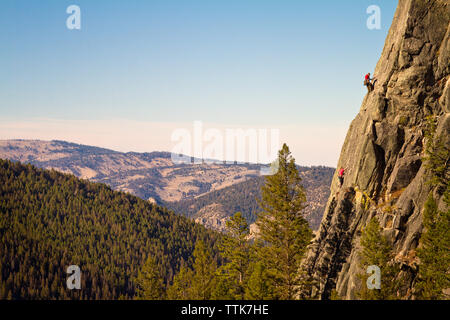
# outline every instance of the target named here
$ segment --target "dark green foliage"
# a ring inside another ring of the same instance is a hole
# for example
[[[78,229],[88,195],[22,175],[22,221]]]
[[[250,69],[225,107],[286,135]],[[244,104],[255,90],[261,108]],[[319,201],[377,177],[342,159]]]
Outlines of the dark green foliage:
[[[133,298],[136,292],[134,281],[150,252],[157,262],[165,283],[170,282],[183,261],[189,262],[196,242],[200,239],[214,250],[217,235],[194,223],[167,210],[125,193],[113,191],[106,185],[93,183],[53,171],[37,169],[32,166],[0,160],[0,253],[1,257],[0,272],[0,298],[26,299],[102,299]],[[72,264],[80,266],[82,274],[82,290],[66,290],[66,268]]]
[[[449,164],[450,158],[450,151],[443,141],[444,137],[436,137],[436,123],[434,117],[428,118],[428,127],[426,131],[426,136],[427,140],[426,144],[424,161],[430,177],[429,183],[435,191],[436,195],[442,195],[442,207],[440,210],[432,192],[431,191],[423,209],[423,231],[419,243],[417,254],[420,260],[416,289],[416,296],[420,299],[449,299],[450,297],[444,293],[444,289],[448,289],[450,285],[450,168]]]
[[[228,298],[231,296],[239,300],[244,300],[245,286],[247,279],[247,272],[250,261],[250,245],[247,239],[249,235],[249,227],[246,221],[240,212],[238,212],[226,222],[226,226],[227,228],[226,233],[223,237],[219,247],[220,252],[224,261],[223,265],[219,268],[218,273],[224,279],[220,282],[222,286],[228,285],[225,296],[221,298],[224,299]]]
[[[368,224],[364,229],[361,238],[362,251],[360,254],[361,260],[360,265],[364,273],[359,275],[361,282],[361,289],[358,295],[359,298],[365,300],[388,300],[397,299],[397,292],[399,285],[399,280],[397,276],[400,270],[398,266],[393,261],[394,255],[394,251],[392,246],[382,232],[378,219],[375,217],[370,220]],[[366,272],[367,268],[374,265],[379,267],[381,271],[381,289],[368,289],[366,282],[369,276]]]
[[[215,285],[212,292],[212,299],[215,300],[233,300],[237,299],[235,294],[232,290],[234,283],[230,277],[226,275],[222,274],[217,274],[216,272],[215,279]],[[239,300],[243,300],[240,298],[238,298]]]
[[[252,268],[246,288],[245,295],[245,299],[252,300],[265,300],[272,299],[272,288],[271,283],[269,279],[265,265],[261,260],[252,264]]]
[[[285,144],[279,154],[279,168],[276,174],[266,177],[266,181],[262,189],[262,200],[260,204],[264,211],[259,214],[257,222],[259,229],[258,236],[253,242],[249,241],[249,226],[242,214],[238,211],[227,223],[227,228],[219,246],[221,264],[217,267],[209,251],[201,240],[197,243],[194,253],[193,271],[183,267],[175,277],[173,284],[168,291],[168,298],[173,299],[283,299],[296,299],[300,297],[300,291],[305,284],[306,278],[301,269],[301,262],[307,246],[312,238],[312,232],[303,216],[303,212],[306,199],[299,174],[288,148]]]
[[[174,277],[173,284],[169,287],[167,291],[167,295],[168,299],[173,300],[187,300],[191,299],[191,292],[190,294],[193,273],[191,269],[183,265],[178,273]]]
[[[196,244],[193,256],[194,256],[193,271],[190,294],[190,299],[197,300],[210,300],[212,297],[212,293],[215,286],[215,273],[217,266],[216,262],[213,259],[210,250],[206,247],[204,242],[200,240]]]
[[[167,298],[173,300],[210,300],[215,298],[214,295],[217,290],[217,280],[215,273],[217,269],[217,262],[213,257],[210,249],[208,249],[203,241],[199,239],[196,243],[192,261],[193,266],[192,269],[184,265],[180,269],[180,270],[175,276],[172,284],[167,291]]]
[[[302,284],[301,267],[301,262],[307,246],[312,238],[312,232],[303,216],[306,198],[299,173],[295,165],[295,161],[285,143],[278,156],[278,170],[276,174],[266,177],[266,182],[262,189],[262,199],[260,203],[262,210],[258,215],[257,225],[259,229],[259,236],[265,244],[260,250],[260,259],[264,262],[268,276],[272,282],[275,298],[291,300],[297,298]]]
[[[139,271],[136,283],[137,298],[143,300],[162,300],[165,295],[163,279],[163,276],[160,271],[156,259],[150,256],[149,256],[147,260],[141,270]]]
[[[432,300],[437,299],[450,298],[444,294],[443,290],[450,287],[450,216],[450,206],[447,199],[446,202],[447,210],[443,211],[439,210],[431,193],[425,205],[423,216],[423,221],[424,231],[422,234],[418,251],[418,256],[420,260],[419,270],[417,282],[417,297],[421,299]],[[448,200],[449,187],[447,187],[446,195]]]
[[[450,179],[450,150],[445,144],[443,140],[446,137],[436,137],[436,119],[433,117],[428,117],[428,126],[425,132],[426,141],[424,162],[425,160],[425,166],[430,174],[431,177],[429,182],[433,185],[445,189]]]

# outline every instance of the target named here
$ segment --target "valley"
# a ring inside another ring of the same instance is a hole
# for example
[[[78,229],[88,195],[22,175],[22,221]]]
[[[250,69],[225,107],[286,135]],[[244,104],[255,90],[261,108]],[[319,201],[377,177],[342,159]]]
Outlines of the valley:
[[[54,169],[60,172],[72,174],[80,178],[109,185],[115,190],[127,192],[154,203],[163,205],[181,215],[185,215],[212,229],[223,231],[227,218],[240,210],[250,223],[254,223],[258,209],[257,200],[260,194],[260,188],[264,181],[264,177],[260,175],[260,166],[253,164],[183,164],[173,163],[170,152],[160,152],[139,153],[133,152],[124,153],[102,148],[60,141],[20,140],[0,140],[0,158],[28,163],[44,169]],[[305,211],[306,216],[312,228],[316,230],[319,226],[329,193],[329,186],[335,169],[327,167],[299,167],[308,202]]]

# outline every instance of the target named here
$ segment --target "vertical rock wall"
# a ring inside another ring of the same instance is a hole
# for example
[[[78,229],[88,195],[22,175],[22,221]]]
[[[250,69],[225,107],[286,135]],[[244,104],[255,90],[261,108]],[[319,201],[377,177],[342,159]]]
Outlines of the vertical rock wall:
[[[376,83],[374,91],[366,95],[358,114],[350,125],[337,167],[347,168],[343,187],[339,188],[337,174],[333,179],[330,196],[320,228],[315,239],[309,249],[305,264],[309,272],[317,281],[318,285],[314,292],[322,299],[328,299],[332,290],[336,288],[338,294],[348,299],[354,299],[360,284],[356,275],[361,272],[359,268],[359,240],[362,228],[375,214],[379,219],[386,234],[394,246],[397,255],[395,260],[402,264],[402,270],[410,280],[403,292],[406,297],[410,296],[416,267],[415,251],[422,229],[422,209],[430,191],[422,158],[424,154],[424,134],[427,116],[434,115],[438,117],[438,135],[444,138],[450,148],[450,76],[450,0],[400,0],[380,59],[375,70]],[[361,204],[368,198],[372,199],[367,206]]]

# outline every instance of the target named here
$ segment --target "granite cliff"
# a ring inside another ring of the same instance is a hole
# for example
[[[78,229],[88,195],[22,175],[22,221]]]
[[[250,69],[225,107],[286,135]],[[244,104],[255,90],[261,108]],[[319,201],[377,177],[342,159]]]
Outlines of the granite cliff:
[[[417,265],[416,250],[423,227],[422,222],[423,207],[429,193],[433,193],[443,207],[442,195],[426,183],[429,176],[423,161],[427,118],[431,116],[437,119],[436,135],[445,141],[446,146],[450,148],[450,80],[449,76],[450,66],[450,0],[400,0],[380,59],[377,64],[374,75],[377,79],[374,89],[365,96],[359,113],[350,125],[337,166],[347,168],[343,186],[339,187],[337,175],[333,178],[330,195],[318,233],[309,248],[305,263],[306,268],[317,284],[312,295],[322,299],[328,299],[334,289],[341,298],[354,299],[361,284],[356,274],[363,272],[359,269],[360,232],[373,216],[377,216],[385,234],[393,246],[396,254],[395,261],[400,264],[405,282],[401,294],[403,298],[414,298],[414,288]]]

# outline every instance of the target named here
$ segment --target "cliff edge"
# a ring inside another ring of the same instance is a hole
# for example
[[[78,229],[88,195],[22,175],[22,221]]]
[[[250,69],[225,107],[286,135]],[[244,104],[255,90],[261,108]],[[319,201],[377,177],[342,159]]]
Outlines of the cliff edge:
[[[450,77],[450,0],[400,0],[379,61],[374,74],[377,80],[374,90],[366,95],[358,114],[351,124],[343,146],[337,168],[347,168],[343,186],[339,187],[337,173],[333,178],[330,195],[319,231],[309,248],[305,264],[309,274],[315,278],[317,285],[313,293],[321,299],[329,299],[333,288],[343,298],[354,300],[361,284],[356,274],[363,272],[359,269],[359,240],[362,229],[373,216],[377,216],[385,234],[394,246],[396,262],[400,263],[405,277],[409,280],[402,290],[402,297],[411,298],[417,266],[415,253],[422,230],[422,209],[432,187],[426,183],[428,175],[422,160],[424,153],[424,135],[428,115],[438,118],[437,135],[445,140],[446,145],[450,148]],[[436,194],[438,201],[442,206],[442,195]],[[365,200],[369,205],[360,205]]]

